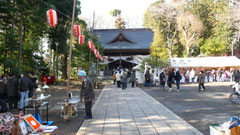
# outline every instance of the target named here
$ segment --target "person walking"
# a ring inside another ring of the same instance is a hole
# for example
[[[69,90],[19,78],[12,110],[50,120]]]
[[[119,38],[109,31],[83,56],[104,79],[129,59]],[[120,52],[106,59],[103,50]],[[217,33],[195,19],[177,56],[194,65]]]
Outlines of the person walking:
[[[116,74],[117,87],[120,88],[121,86],[121,71],[118,71]]]
[[[200,71],[200,72],[197,79],[199,84],[199,87],[198,92],[200,92],[202,86],[204,92],[206,90],[204,84],[205,79],[205,75],[204,75],[203,71]]]
[[[145,73],[144,75],[145,77],[145,82],[144,86],[148,86],[146,85],[151,86],[151,81],[150,68],[148,68]]]
[[[7,84],[6,82],[7,88],[7,92],[8,102],[9,110],[16,109],[17,109],[17,103],[18,99],[17,101],[18,89],[18,81],[14,74],[12,72],[9,76],[8,80],[7,78]]]
[[[124,90],[128,87],[126,86],[127,84],[127,80],[128,76],[127,72],[124,72],[121,80],[122,84],[122,90]]]
[[[85,108],[86,116],[84,116],[84,119],[92,119],[92,109],[91,111],[92,106],[92,102],[95,98],[94,87],[92,82],[90,78],[87,76],[85,71],[83,70],[82,70],[78,72],[78,75],[82,81],[82,85],[80,93],[80,98],[81,102],[85,102]]]
[[[174,74],[173,70],[169,69],[168,76],[167,84],[169,88],[169,91],[173,90],[172,89],[172,85]]]
[[[19,81],[19,89],[21,97],[20,100],[20,105],[19,109],[22,110],[24,109],[22,108],[28,105],[28,100],[25,99],[29,99],[28,98],[29,90],[31,90],[33,85],[31,80],[30,79],[26,77],[24,73],[21,73],[21,77]],[[25,100],[26,100],[25,104],[24,103]]]
[[[132,74],[131,74],[129,82],[132,83],[132,87],[134,87],[135,82],[136,78],[136,72],[137,71],[133,70]]]
[[[239,69],[237,69],[234,75],[234,81],[237,82],[240,80],[240,73]]]
[[[166,78],[164,71],[165,70],[162,70],[159,76],[160,80],[159,78],[160,82],[160,88],[161,90],[165,90],[165,86]]]
[[[114,68],[112,73],[113,81],[114,86],[116,82],[116,70]]]
[[[29,92],[29,98],[34,96],[35,91],[37,88],[37,80],[36,76],[33,75],[36,75],[32,72],[29,73],[29,78],[32,82],[33,85]]]
[[[195,72],[193,68],[192,68],[190,72],[190,77],[189,78],[191,81],[191,83],[194,83],[195,76]]]
[[[6,92],[7,94],[6,89],[6,80],[4,75],[1,75],[0,80],[0,98],[5,101],[6,97]]]
[[[181,77],[178,67],[176,70],[176,73],[174,77],[176,81],[177,91],[180,91],[180,80],[182,79],[182,75]]]

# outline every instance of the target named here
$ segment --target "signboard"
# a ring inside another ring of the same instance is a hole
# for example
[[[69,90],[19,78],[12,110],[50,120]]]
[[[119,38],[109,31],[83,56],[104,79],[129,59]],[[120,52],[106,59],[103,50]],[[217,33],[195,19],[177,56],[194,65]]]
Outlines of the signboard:
[[[25,116],[24,115],[24,119],[31,128],[35,131],[42,125],[30,114]]]

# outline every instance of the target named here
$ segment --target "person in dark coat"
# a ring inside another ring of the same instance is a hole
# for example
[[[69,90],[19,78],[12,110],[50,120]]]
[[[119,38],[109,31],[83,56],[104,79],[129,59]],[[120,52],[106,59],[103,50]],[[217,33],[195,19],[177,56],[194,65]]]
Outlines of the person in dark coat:
[[[169,68],[168,77],[167,84],[169,88],[169,91],[173,90],[172,89],[172,84],[174,76],[174,71],[170,69]]]
[[[4,113],[8,111],[8,109],[5,101],[0,98],[0,113]]]
[[[8,105],[10,110],[15,109],[17,109],[17,103],[18,87],[18,81],[14,74],[11,73],[9,76],[9,78],[7,80],[7,89]]]
[[[21,96],[20,101],[20,105],[19,109],[22,110],[24,106],[27,106],[28,104],[28,100],[25,99],[28,99],[29,90],[31,90],[33,85],[31,80],[30,79],[26,77],[24,73],[23,74],[22,72],[21,77],[19,81],[19,89]],[[25,105],[24,103],[25,100]]]
[[[132,74],[131,74],[129,82],[132,83],[132,87],[134,87],[136,79],[136,72],[137,71],[133,70]]]
[[[150,76],[151,78],[150,73],[150,68],[148,68],[144,76],[145,76],[145,82],[144,86],[147,86],[148,83],[148,86],[151,86],[151,81]]]
[[[164,71],[163,70],[160,74],[159,79],[160,77],[159,81],[160,79],[160,88],[161,90],[165,90],[165,86],[166,78]]]
[[[204,84],[205,80],[205,76],[203,72],[204,71],[200,71],[200,72],[197,79],[199,84],[199,87],[198,92],[200,92],[202,86],[204,92],[206,90]]]
[[[234,81],[237,82],[240,80],[240,71],[238,70],[237,69],[234,75]]]
[[[5,101],[7,95],[6,88],[6,80],[4,75],[1,75],[0,80],[0,98]]]
[[[122,90],[125,90],[127,87],[127,83],[128,75],[126,71],[125,73],[124,71],[123,76],[121,80],[122,84]]]
[[[94,87],[92,82],[90,78],[86,76],[86,72],[83,70],[82,70],[78,72],[78,76],[82,79],[82,85],[80,95],[81,102],[85,102],[85,106],[86,116],[83,117],[86,119],[91,119],[92,117],[92,112],[91,110],[92,106],[92,102],[95,98]]]
[[[177,91],[180,91],[180,81],[182,78],[182,76],[180,74],[179,69],[176,69],[176,73],[174,77],[174,78],[176,81]]]
[[[33,72],[30,72],[29,74],[29,78],[32,82],[33,85],[29,92],[29,98],[34,96],[35,91],[37,88],[37,82],[36,84],[37,80],[36,75],[35,77]]]

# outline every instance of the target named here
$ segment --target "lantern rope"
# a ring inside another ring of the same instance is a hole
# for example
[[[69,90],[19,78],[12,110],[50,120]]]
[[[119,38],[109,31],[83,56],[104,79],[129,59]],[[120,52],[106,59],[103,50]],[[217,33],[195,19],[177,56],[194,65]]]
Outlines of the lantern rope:
[[[41,1],[46,5],[52,8],[63,15],[70,19],[72,19],[72,18],[62,12],[58,10],[54,7],[52,6],[48,3],[42,0],[39,1]]]

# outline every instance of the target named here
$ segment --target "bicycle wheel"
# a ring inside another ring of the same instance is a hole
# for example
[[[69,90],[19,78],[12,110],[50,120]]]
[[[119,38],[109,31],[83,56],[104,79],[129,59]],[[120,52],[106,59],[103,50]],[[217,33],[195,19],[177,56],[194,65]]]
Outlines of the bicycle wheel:
[[[236,104],[240,104],[240,98],[239,94],[235,93],[231,93],[229,97],[229,99],[232,103]]]

